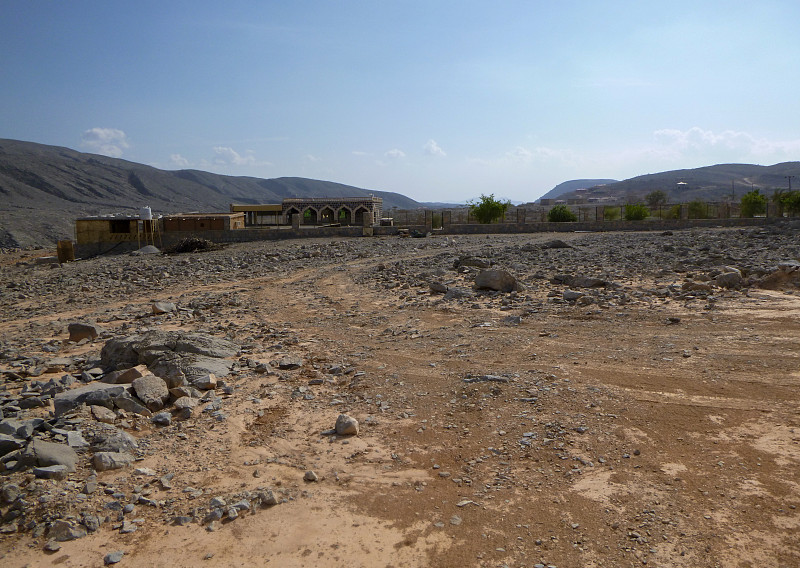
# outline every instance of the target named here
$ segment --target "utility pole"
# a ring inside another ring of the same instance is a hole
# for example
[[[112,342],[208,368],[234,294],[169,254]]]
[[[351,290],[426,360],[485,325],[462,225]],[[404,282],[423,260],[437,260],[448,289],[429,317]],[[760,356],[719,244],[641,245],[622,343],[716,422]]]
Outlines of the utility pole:
[[[784,177],[788,179],[788,191],[790,192],[792,191],[791,186],[791,181],[793,177],[797,177],[793,175],[788,175]]]
[[[731,182],[732,192],[731,196],[731,200],[732,202],[735,201],[735,194],[734,179],[732,179]]]

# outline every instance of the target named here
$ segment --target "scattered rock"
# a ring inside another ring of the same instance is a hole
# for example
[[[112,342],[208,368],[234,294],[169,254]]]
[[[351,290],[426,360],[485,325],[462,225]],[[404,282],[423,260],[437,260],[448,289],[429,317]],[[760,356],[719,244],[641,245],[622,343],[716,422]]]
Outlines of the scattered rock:
[[[356,419],[346,414],[340,414],[337,418],[335,425],[336,434],[341,435],[352,435],[357,436],[359,433],[359,424]]]

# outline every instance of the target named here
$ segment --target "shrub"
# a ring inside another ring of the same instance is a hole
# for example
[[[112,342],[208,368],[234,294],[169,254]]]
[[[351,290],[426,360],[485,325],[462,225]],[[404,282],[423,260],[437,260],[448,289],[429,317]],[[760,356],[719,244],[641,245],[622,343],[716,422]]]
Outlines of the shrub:
[[[696,200],[688,203],[688,217],[691,219],[705,219],[709,217],[708,212],[708,204],[700,200]]]
[[[743,196],[741,200],[741,217],[752,217],[765,213],[767,208],[767,200],[766,196],[762,195],[758,189],[754,189]]]
[[[507,210],[510,205],[509,201],[502,202],[495,199],[493,194],[487,195],[482,194],[477,202],[472,200],[468,202],[471,214],[481,223],[487,224],[499,219],[503,218]]]
[[[625,220],[630,221],[637,221],[646,219],[650,214],[650,212],[646,206],[642,204],[626,204],[624,208],[624,216]]]
[[[668,209],[662,213],[662,218],[667,219],[680,219],[681,208],[681,204],[675,204]]]
[[[614,221],[619,219],[620,213],[620,207],[604,207],[603,212],[603,216],[604,220],[609,221]]]
[[[565,205],[561,204],[555,206],[549,210],[547,217],[549,222],[576,222],[579,218]]]

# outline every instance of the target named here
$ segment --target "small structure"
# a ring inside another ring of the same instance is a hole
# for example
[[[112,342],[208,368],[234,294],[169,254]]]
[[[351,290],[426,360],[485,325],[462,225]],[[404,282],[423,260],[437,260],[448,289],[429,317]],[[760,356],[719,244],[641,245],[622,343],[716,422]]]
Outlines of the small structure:
[[[221,230],[236,230],[245,228],[245,213],[239,212],[233,212],[231,213],[195,213],[168,215],[163,217],[163,229],[165,233],[170,232],[199,232]]]
[[[244,221],[246,226],[275,226],[284,224],[283,213],[283,208],[281,204],[238,205],[231,203],[230,208],[231,213],[240,212],[244,214]]]
[[[86,217],[77,219],[75,228],[76,244],[81,245],[93,245],[99,243],[130,243],[135,242],[155,245],[156,238],[160,238],[161,230],[161,219],[145,218],[133,215],[117,215],[113,216],[100,216]]]

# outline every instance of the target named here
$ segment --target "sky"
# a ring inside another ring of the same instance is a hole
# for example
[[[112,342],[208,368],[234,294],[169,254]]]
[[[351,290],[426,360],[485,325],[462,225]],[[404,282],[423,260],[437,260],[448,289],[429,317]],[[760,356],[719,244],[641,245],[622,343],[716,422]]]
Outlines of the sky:
[[[724,163],[772,164],[800,159],[800,0],[667,1],[414,1],[169,1],[0,0],[0,136],[107,155],[166,169],[199,169],[223,174],[269,178],[293,176],[333,181],[367,189],[398,192],[419,201],[463,202],[485,193],[522,202],[533,201],[563,181],[585,178],[624,179],[644,174]]]

